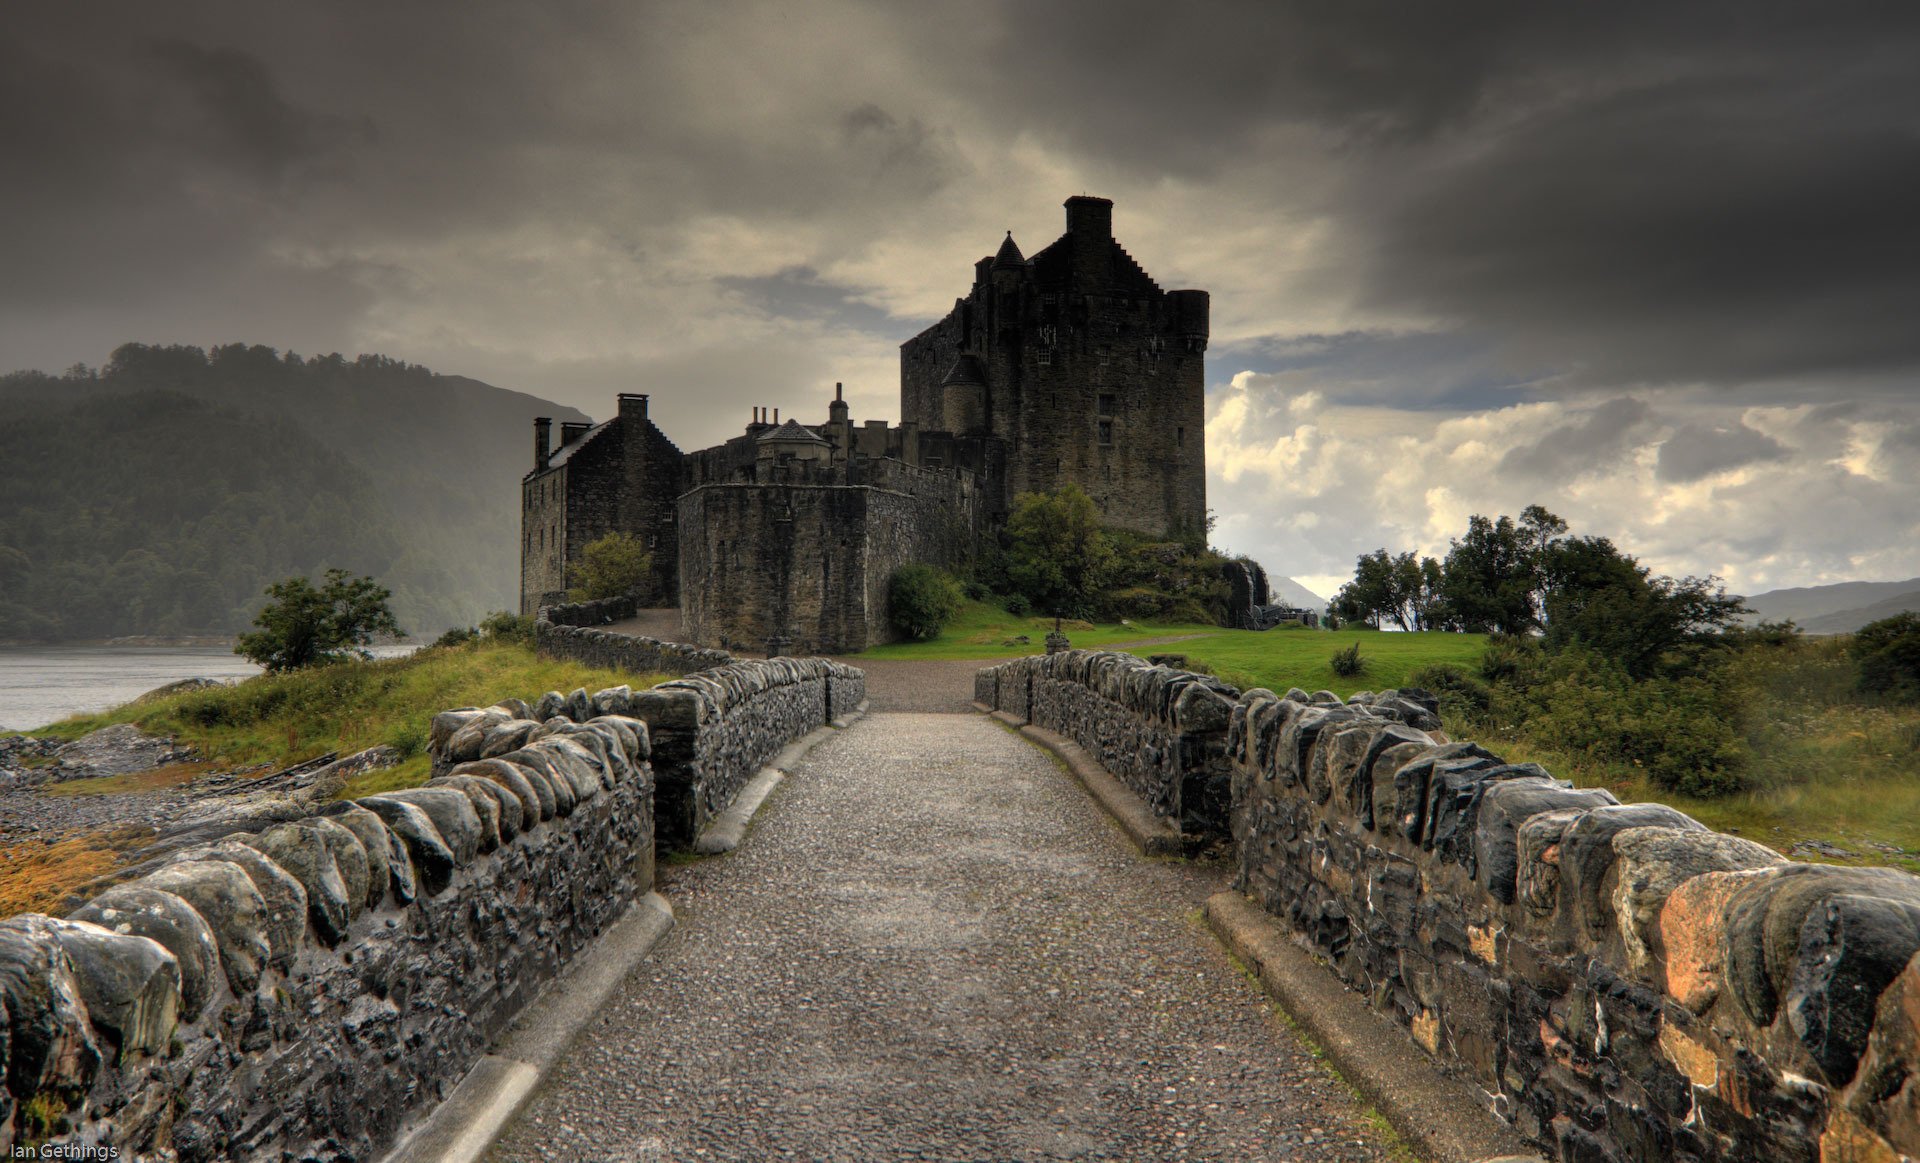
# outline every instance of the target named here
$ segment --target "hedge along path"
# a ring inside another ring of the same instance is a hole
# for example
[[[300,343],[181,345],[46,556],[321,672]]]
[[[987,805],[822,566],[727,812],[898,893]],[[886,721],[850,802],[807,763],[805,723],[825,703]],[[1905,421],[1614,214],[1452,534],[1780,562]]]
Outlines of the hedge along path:
[[[1371,1159],[1388,1156],[1392,1140],[1279,1021],[1193,917],[1225,878],[1219,866],[1143,860],[1072,780],[1029,743],[980,715],[876,712],[813,749],[774,794],[743,846],[725,858],[672,869],[666,886],[679,922],[498,1144],[493,1159],[662,1157],[728,1159],[1056,1158]],[[876,707],[886,686],[875,669]]]

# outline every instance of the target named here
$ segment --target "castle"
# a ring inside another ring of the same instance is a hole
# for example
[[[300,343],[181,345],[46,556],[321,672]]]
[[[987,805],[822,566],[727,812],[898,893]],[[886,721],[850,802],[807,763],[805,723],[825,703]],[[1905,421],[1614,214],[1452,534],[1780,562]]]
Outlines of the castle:
[[[837,386],[824,424],[805,426],[758,407],[742,434],[710,448],[684,453],[650,420],[644,394],[620,394],[617,415],[597,425],[565,423],[554,447],[550,419],[535,420],[535,468],[523,479],[522,613],[563,600],[568,574],[587,544],[615,531],[636,534],[652,551],[655,593],[678,600],[688,641],[726,648],[835,653],[888,641],[887,591],[893,573],[908,562],[963,567],[981,540],[1004,522],[1015,497],[1075,483],[1093,497],[1105,523],[1158,537],[1200,533],[1205,528],[1204,355],[1210,326],[1206,291],[1162,289],[1113,238],[1111,200],[1078,195],[1066,201],[1066,233],[1029,259],[1008,234],[996,253],[976,262],[971,289],[943,319],[901,345],[901,422],[853,421]]]

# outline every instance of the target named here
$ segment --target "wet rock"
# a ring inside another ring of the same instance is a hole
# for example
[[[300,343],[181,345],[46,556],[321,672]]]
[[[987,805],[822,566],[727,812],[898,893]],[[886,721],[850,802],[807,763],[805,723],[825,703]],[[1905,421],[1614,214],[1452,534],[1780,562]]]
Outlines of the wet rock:
[[[1805,918],[1786,994],[1786,1016],[1797,1037],[1821,1068],[1831,1086],[1841,1087],[1852,1081],[1873,1026],[1880,996],[1920,950],[1920,885],[1916,885],[1901,899],[1850,893],[1827,896]]]
[[[453,857],[457,867],[466,867],[488,843],[498,845],[497,830],[489,839],[485,822],[467,795],[457,789],[420,787],[387,793],[375,798],[387,801],[401,801],[417,807],[427,815]],[[360,801],[372,808],[367,799]]]
[[[186,902],[204,921],[215,938],[224,975],[234,995],[245,995],[256,988],[272,953],[267,934],[267,903],[242,867],[223,860],[199,859],[171,864],[142,878],[135,886],[170,894]]]
[[[144,882],[112,886],[71,915],[74,920],[94,923],[116,933],[155,940],[173,956],[179,978],[179,1017],[186,1021],[196,1020],[215,991],[220,953],[212,930],[198,912],[182,898]]]
[[[503,759],[489,759],[460,765],[451,770],[450,775],[470,775],[494,781],[512,793],[521,802],[520,829],[527,830],[554,813],[551,789],[536,788],[534,780],[539,779],[544,785],[544,778]],[[544,800],[540,794],[545,790]]]
[[[1515,902],[1520,864],[1519,828],[1528,820],[1545,812],[1570,809],[1581,810],[1618,803],[1614,796],[1604,789],[1574,790],[1557,781],[1526,780],[1501,782],[1485,790],[1477,817],[1476,840],[1479,879],[1493,899],[1505,905]]]
[[[345,937],[351,912],[346,881],[341,875],[325,838],[316,827],[298,823],[288,823],[274,826],[256,835],[236,837],[236,842],[255,849],[267,857],[273,865],[298,882],[305,898],[306,916],[323,944],[332,947]]]
[[[521,804],[518,798],[497,783],[470,775],[450,775],[432,779],[427,786],[451,788],[466,795],[481,820],[481,852],[493,851],[502,843],[510,842],[521,830]]]
[[[617,715],[623,716],[630,715],[632,711],[632,691],[629,685],[623,684],[599,690],[591,696],[590,703],[594,716]]]
[[[500,711],[512,719],[525,720],[533,719],[532,709],[526,701],[515,697],[509,697],[495,704],[492,709]]]
[[[345,888],[348,921],[367,910],[371,872],[367,851],[355,833],[331,819],[320,815],[297,821],[300,825],[312,827],[328,849]]]
[[[459,730],[474,721],[483,717],[487,713],[483,709],[470,707],[443,711],[435,715],[430,722],[430,750],[437,753],[444,751],[452,738]]]
[[[269,964],[285,973],[290,968],[304,941],[307,927],[308,905],[306,892],[299,880],[257,849],[232,838],[191,852],[191,859],[222,860],[238,865],[253,882],[266,906],[262,919],[271,949]]]
[[[1786,862],[1769,848],[1740,838],[1704,830],[1663,827],[1626,828],[1614,837],[1613,844],[1618,859],[1616,885],[1613,900],[1616,922],[1628,956],[1630,968],[1645,975],[1657,972],[1656,962],[1664,948],[1659,928],[1661,915],[1672,892],[1683,883],[1704,873],[1740,871],[1770,867]]]
[[[565,716],[577,723],[584,722],[593,717],[594,713],[590,698],[584,688],[576,688],[566,698]]]
[[[543,695],[535,706],[532,717],[541,722],[546,722],[556,717],[564,716],[567,704],[567,697],[556,691],[550,691]]]
[[[541,725],[529,719],[518,719],[499,724],[487,730],[484,734],[478,758],[494,758],[519,749]]]
[[[523,768],[534,781],[537,791],[544,787],[545,793],[542,797],[542,817],[565,816],[572,812],[577,799],[573,781],[563,774],[551,753],[542,749],[524,748],[500,759]],[[553,802],[550,811],[546,801],[550,797]]]
[[[457,868],[455,854],[442,837],[428,813],[416,804],[389,795],[363,797],[358,803],[381,818],[404,848],[404,856],[411,859],[410,867],[399,867],[405,861],[391,861],[396,898],[405,903],[415,897],[415,872],[429,895],[438,895],[448,887]],[[473,823],[472,843],[477,847],[477,816]]]
[[[93,1027],[109,1035],[117,1046],[120,1062],[135,1054],[156,1054],[166,1051],[179,1018],[182,984],[181,971],[173,954],[159,942],[140,935],[123,934],[86,920],[49,921],[52,933],[71,962],[75,980]]]
[[[390,854],[393,849],[393,836],[379,816],[352,802],[340,802],[328,806],[322,813],[323,818],[351,833],[359,843],[365,862],[367,877],[365,892],[365,908],[370,909],[378,908],[390,888]]]
[[[1651,826],[1705,832],[1704,826],[1684,814],[1665,805],[1649,803],[1604,806],[1583,813],[1569,825],[1561,841],[1560,872],[1567,901],[1576,911],[1577,922],[1588,939],[1600,940],[1616,919],[1609,899],[1605,896],[1606,878],[1617,857],[1612,840],[1626,829]]]
[[[0,921],[0,995],[8,1025],[6,1073],[9,1091],[23,1099],[48,1088],[77,1089],[88,1085],[99,1068],[103,1057],[94,1037],[70,959],[52,933],[53,921],[41,915],[24,915]]]
[[[184,759],[191,754],[190,749],[176,747],[172,739],[148,735],[130,724],[115,724],[92,732],[62,747],[55,753],[62,769],[61,777],[74,777],[124,774],[149,770]]]

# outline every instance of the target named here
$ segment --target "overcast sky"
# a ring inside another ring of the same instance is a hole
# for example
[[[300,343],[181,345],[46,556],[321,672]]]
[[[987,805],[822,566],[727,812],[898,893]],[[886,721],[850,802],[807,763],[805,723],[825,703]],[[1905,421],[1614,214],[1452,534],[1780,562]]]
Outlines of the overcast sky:
[[[1907,4],[1153,3],[605,3],[468,1],[293,4],[12,4],[0,50],[0,365],[99,364],[118,342],[259,342],[304,353],[377,351],[606,414],[616,390],[650,391],[662,426],[689,449],[734,432],[757,403],[813,419],[841,379],[858,418],[897,418],[897,345],[947,309],[1007,228],[1030,254],[1059,234],[1067,194],[1113,197],[1117,236],[1162,285],[1212,291],[1208,452],[1217,543],[1327,592],[1376,546],[1441,552],[1473,512],[1511,512],[1537,501],[1670,573],[1720,573],[1738,590],[1920,575],[1920,6]]]

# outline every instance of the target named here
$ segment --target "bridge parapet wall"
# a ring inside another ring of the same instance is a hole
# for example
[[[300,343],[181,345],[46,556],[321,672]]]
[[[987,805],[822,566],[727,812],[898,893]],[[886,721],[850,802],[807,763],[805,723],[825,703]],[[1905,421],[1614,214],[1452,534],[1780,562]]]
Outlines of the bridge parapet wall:
[[[1343,702],[1328,692],[1248,690],[1231,706],[1222,746],[1231,781],[1231,828],[1238,864],[1237,886],[1305,939],[1345,983],[1403,1026],[1431,1057],[1480,1085],[1494,1110],[1561,1160],[1893,1160],[1920,1155],[1920,879],[1896,870],[1791,863],[1764,846],[1713,831],[1663,804],[1620,805],[1605,789],[1576,789],[1533,764],[1510,764],[1481,746],[1446,740],[1418,692],[1390,692]],[[980,702],[1047,725],[1108,762],[1101,738],[1153,740],[1164,695],[1143,701],[1133,693],[1171,689],[1150,667],[1057,656],[989,667],[975,684]]]
[[[607,624],[634,616],[636,606],[631,598],[618,598],[539,608],[535,623],[535,647],[541,654],[594,666],[640,674],[684,675],[732,663],[736,659],[727,652],[601,629]]]
[[[652,727],[659,780],[658,805],[662,842],[677,846],[689,845],[711,819],[731,804],[748,781],[790,743],[852,712],[866,699],[864,671],[822,658],[778,658],[720,666],[664,683],[634,696],[634,711]]]
[[[5,1004],[5,1091],[0,1093],[0,1148],[114,1149],[121,1159],[374,1158],[395,1136],[406,1117],[442,1096],[559,968],[653,886],[653,781],[645,723],[601,716],[590,722],[544,724],[509,755],[461,765],[423,787],[335,803],[318,812],[169,854],[158,868],[102,891],[64,920],[31,914],[0,921],[0,998]],[[435,736],[445,738],[483,711],[459,711],[435,719]]]
[[[1080,650],[1018,659],[980,671],[976,677],[976,701],[1072,739],[1147,804],[1154,813],[1190,835],[1226,835],[1231,774],[1224,758],[1227,729],[1238,690],[1216,679],[1145,662],[1125,653]]]

